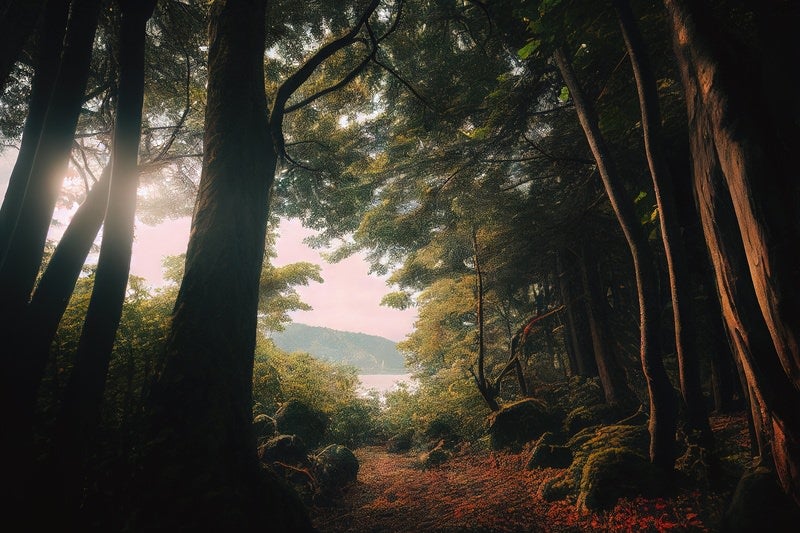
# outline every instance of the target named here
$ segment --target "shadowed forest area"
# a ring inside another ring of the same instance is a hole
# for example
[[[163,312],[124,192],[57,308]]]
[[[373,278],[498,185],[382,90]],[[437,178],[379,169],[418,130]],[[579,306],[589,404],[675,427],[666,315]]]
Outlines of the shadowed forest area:
[[[787,0],[340,0],[0,0],[0,135],[5,156],[17,154],[0,211],[0,438],[2,530],[11,531],[789,531],[800,519],[800,184],[795,159],[800,150],[800,117],[794,72],[800,61],[800,4]],[[416,386],[362,397],[355,368],[282,351],[270,339],[304,303],[295,289],[321,278],[318,264],[273,265],[279,218],[300,219],[332,262],[363,252],[375,273],[390,275],[384,306],[418,309],[416,328],[399,346]],[[135,226],[192,216],[187,254],[164,258],[165,286],[155,288],[129,273]]]

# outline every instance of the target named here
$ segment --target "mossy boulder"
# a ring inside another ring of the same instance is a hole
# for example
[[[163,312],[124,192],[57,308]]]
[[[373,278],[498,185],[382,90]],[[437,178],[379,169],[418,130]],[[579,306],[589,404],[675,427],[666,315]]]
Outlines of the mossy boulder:
[[[597,404],[599,405],[580,406],[570,411],[566,416],[563,423],[564,432],[568,435],[573,435],[584,429],[595,426],[610,424],[619,420],[624,416],[623,412],[618,408],[605,404]]]
[[[518,451],[527,443],[537,439],[548,431],[558,430],[559,422],[559,415],[555,413],[542,401],[530,397],[505,406],[490,415],[488,421],[488,433],[490,437],[491,448],[495,450],[507,449]]]
[[[273,418],[265,414],[259,414],[254,417],[253,424],[253,429],[259,444],[261,444],[270,438],[276,435],[276,424]]]
[[[608,448],[596,451],[590,454],[582,472],[577,502],[579,510],[594,511],[610,509],[620,497],[645,496],[654,496],[664,489],[664,477],[659,469],[651,464],[642,454],[629,448]]]
[[[450,414],[443,414],[436,417],[427,423],[423,431],[423,437],[428,442],[430,447],[434,447],[443,442],[445,446],[451,446],[460,440],[460,436],[456,430],[457,424],[456,420]]]
[[[641,457],[647,457],[649,444],[649,433],[646,426],[616,425],[593,427],[581,431],[569,439],[565,446],[571,450],[573,459],[565,473],[545,483],[542,489],[542,496],[549,501],[563,499],[570,495],[578,495],[581,489],[584,476],[584,470],[592,455],[606,450],[621,449]]]
[[[410,451],[413,441],[413,431],[406,431],[393,436],[387,441],[386,448],[389,453],[404,453]]]
[[[304,464],[308,461],[308,449],[304,442],[299,436],[293,435],[279,435],[268,440],[258,448],[258,457],[265,464],[270,465],[276,462],[295,465]]]
[[[277,429],[279,433],[299,436],[309,448],[313,449],[319,446],[323,440],[329,421],[325,414],[308,406],[304,403],[296,400],[289,400],[280,407],[274,417]]]
[[[314,472],[322,492],[328,493],[340,490],[356,481],[359,468],[359,461],[350,449],[341,445],[334,444],[326,447],[314,457]]]
[[[569,447],[565,446],[542,443],[537,443],[531,454],[526,467],[529,471],[536,468],[567,468],[572,462],[573,456],[572,451]]]
[[[796,531],[797,526],[800,522],[800,513],[779,486],[774,472],[765,466],[756,466],[747,470],[739,481],[732,497],[730,505],[724,517],[722,530],[731,533],[741,533],[753,531],[775,532]]]

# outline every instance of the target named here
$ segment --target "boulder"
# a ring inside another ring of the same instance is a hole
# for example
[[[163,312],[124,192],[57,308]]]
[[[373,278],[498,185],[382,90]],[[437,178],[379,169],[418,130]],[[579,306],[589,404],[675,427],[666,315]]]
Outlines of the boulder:
[[[526,469],[531,470],[537,468],[566,468],[571,464],[573,456],[570,448],[565,446],[545,444],[537,444],[533,450],[527,464]]]
[[[726,532],[735,533],[754,531],[768,531],[772,532],[795,531],[800,520],[799,514],[796,508],[779,486],[774,472],[769,468],[760,465],[748,469],[738,482],[729,507],[724,517],[722,530]]]
[[[404,453],[409,451],[413,442],[413,431],[405,431],[407,432],[400,433],[393,436],[387,441],[386,448],[389,453]]]
[[[542,401],[530,397],[505,406],[490,415],[488,421],[488,431],[490,438],[491,448],[495,450],[508,449],[519,452],[526,443],[538,439],[543,433],[557,429],[559,425],[559,417],[548,408]]]
[[[276,435],[276,424],[273,418],[265,414],[260,414],[255,416],[253,423],[253,427],[258,443],[261,444],[270,438]]]
[[[597,511],[610,509],[620,497],[646,496],[655,496],[664,489],[664,477],[657,467],[653,466],[643,455],[628,448],[604,448],[589,455],[582,472],[577,502],[579,509],[583,511]]]
[[[307,463],[308,459],[308,449],[303,441],[299,436],[293,435],[279,435],[268,440],[258,448],[258,457],[265,464],[270,465],[276,462],[295,465]]]
[[[297,400],[289,400],[280,407],[274,416],[278,433],[299,436],[309,448],[313,449],[319,446],[323,439],[329,422],[325,414],[310,407],[304,403]]]
[[[351,450],[344,446],[334,444],[326,447],[314,457],[314,470],[315,476],[320,486],[320,492],[327,493],[339,490],[356,481],[360,463]]]

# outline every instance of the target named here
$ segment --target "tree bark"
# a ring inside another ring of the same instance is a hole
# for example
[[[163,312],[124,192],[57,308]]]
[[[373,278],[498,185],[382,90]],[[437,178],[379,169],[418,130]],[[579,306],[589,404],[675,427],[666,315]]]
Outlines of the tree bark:
[[[26,192],[6,253],[0,263],[0,334],[16,330],[35,281],[42,258],[46,237],[65,172],[87,82],[93,42],[101,2],[97,0],[75,0],[72,5],[61,61],[33,164],[26,182]]]
[[[706,240],[715,270],[717,287],[726,324],[748,384],[757,435],[763,438],[762,453],[770,452],[782,488],[800,505],[800,384],[800,355],[798,351],[800,281],[797,242],[797,224],[791,213],[797,206],[797,184],[793,174],[786,170],[794,163],[786,151],[787,145],[772,137],[781,128],[771,124],[770,113],[762,113],[758,106],[766,96],[757,85],[759,80],[741,58],[727,58],[725,42],[712,38],[716,28],[700,3],[677,0],[665,0],[672,26],[673,41],[686,97],[694,170],[695,189],[698,197]]]
[[[111,167],[111,178],[101,247],[92,294],[78,345],[74,366],[65,390],[57,425],[55,447],[67,503],[80,492],[81,484],[80,473],[99,419],[107,372],[116,333],[121,316],[130,266],[138,182],[137,159],[140,139],[144,90],[145,26],[153,11],[156,0],[120,0],[121,16],[119,59],[120,73]]]
[[[563,302],[565,306],[566,324],[567,331],[565,336],[571,349],[575,363],[575,369],[578,376],[591,377],[598,375],[597,366],[592,355],[592,348],[591,335],[586,333],[585,314],[581,306],[585,304],[582,294],[577,294],[573,287],[574,283],[574,275],[570,276],[568,272],[564,270],[563,251],[558,255],[557,264],[559,283]]]
[[[608,336],[609,327],[606,308],[599,281],[595,268],[591,248],[587,245],[584,249],[580,262],[581,277],[586,307],[586,313],[590,331],[595,361],[606,402],[612,406],[627,406],[634,402],[635,397],[628,385],[625,376],[624,370],[613,353]]]
[[[614,164],[613,160],[600,131],[596,114],[590,102],[586,99],[574,73],[566,52],[562,47],[555,52],[555,60],[576,107],[578,117],[595,160],[608,197],[625,237],[632,256],[636,280],[640,317],[640,355],[650,400],[650,462],[670,472],[674,465],[676,417],[673,389],[662,363],[659,344],[659,306],[656,274],[653,257],[643,230],[635,214],[633,203],[623,185]]]
[[[69,0],[49,0],[45,12],[39,40],[39,46],[29,102],[20,147],[0,211],[0,264],[5,255],[25,194],[25,190],[39,141],[58,70],[69,13]]]
[[[713,438],[703,397],[699,365],[699,349],[694,328],[696,310],[692,307],[691,286],[686,251],[681,233],[671,174],[664,152],[664,143],[661,131],[661,117],[657,86],[649,61],[647,50],[628,0],[613,0],[634,74],[640,106],[645,150],[657,204],[662,241],[667,265],[672,306],[675,341],[680,389],[686,413],[687,433],[698,432],[699,441],[707,448],[713,448]]]
[[[497,392],[485,375],[485,349],[484,326],[484,298],[483,275],[481,264],[479,256],[476,230],[473,227],[472,234],[472,241],[476,280],[476,320],[478,329],[477,334],[478,355],[476,364],[477,368],[477,374],[473,374],[477,386],[481,395],[489,408],[493,411],[499,411],[499,405],[496,399]]]
[[[271,187],[278,159],[270,132],[264,83],[265,0],[218,0],[211,10],[203,170],[193,218],[184,276],[172,316],[172,328],[166,346],[165,363],[148,399],[148,445],[138,485],[144,509],[139,515],[139,529],[260,531],[267,527],[275,531],[305,531],[311,529],[303,508],[290,491],[259,469],[252,425],[252,372],[256,333],[259,278],[263,259]]]

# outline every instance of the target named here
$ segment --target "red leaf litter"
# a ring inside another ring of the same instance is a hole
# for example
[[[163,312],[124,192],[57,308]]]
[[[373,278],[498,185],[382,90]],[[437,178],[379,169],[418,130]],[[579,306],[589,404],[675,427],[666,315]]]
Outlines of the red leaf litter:
[[[546,502],[538,492],[543,483],[560,473],[558,469],[525,470],[529,451],[516,454],[466,450],[436,469],[425,470],[419,469],[415,456],[390,454],[380,447],[367,447],[355,451],[361,463],[357,481],[334,506],[311,508],[311,514],[315,527],[321,532],[560,532],[609,531],[619,532],[714,531],[722,516],[727,495],[709,491],[683,491],[669,498],[643,498],[621,499],[612,510],[600,513],[580,514],[573,500]],[[742,418],[717,419],[715,430],[734,428],[737,436],[742,434]]]

